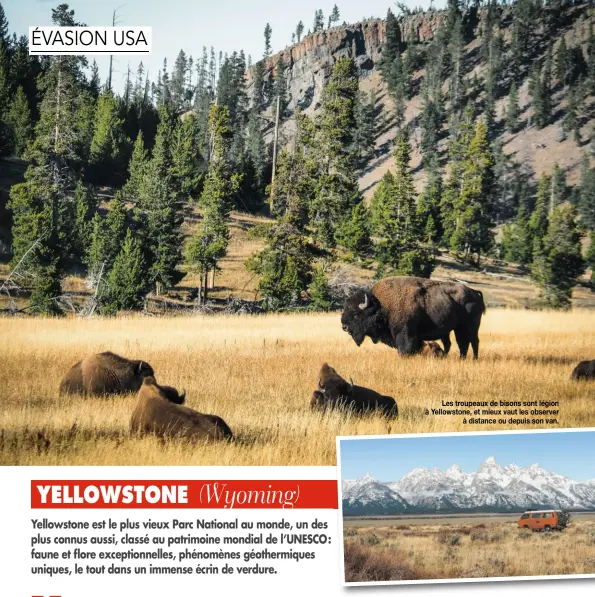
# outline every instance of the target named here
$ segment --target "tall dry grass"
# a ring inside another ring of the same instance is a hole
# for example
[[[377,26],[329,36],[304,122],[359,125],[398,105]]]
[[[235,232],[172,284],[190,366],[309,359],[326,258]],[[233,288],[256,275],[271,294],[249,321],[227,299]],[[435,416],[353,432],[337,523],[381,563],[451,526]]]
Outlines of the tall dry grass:
[[[595,521],[578,518],[563,532],[534,532],[518,528],[515,521],[484,523],[465,526],[435,523],[411,526],[403,525],[368,527],[349,527],[345,533],[345,581],[350,582],[363,582],[397,580],[469,578],[561,575],[580,574],[595,574]]]
[[[459,362],[456,344],[447,360],[399,357],[395,350],[366,341],[359,349],[341,329],[338,313],[273,316],[201,316],[190,318],[56,319],[0,319],[0,463],[28,465],[191,465],[335,465],[335,435],[413,433],[505,428],[509,425],[484,426],[464,425],[459,416],[426,416],[426,408],[440,407],[442,400],[506,399],[511,400],[555,399],[560,401],[559,427],[595,427],[595,384],[569,382],[568,377],[577,361],[595,357],[595,311],[578,311],[566,313],[490,310],[480,330],[480,361]],[[163,444],[153,438],[138,439],[128,436],[128,423],[135,399],[129,395],[108,399],[57,396],[58,383],[65,371],[83,356],[105,350],[148,361],[154,368],[159,382],[187,389],[188,406],[224,417],[236,435],[234,443],[191,446],[177,442]],[[307,404],[316,385],[318,368],[326,360],[340,373],[398,400],[400,419],[389,421],[378,416],[359,418],[338,413],[319,414],[310,412]]]

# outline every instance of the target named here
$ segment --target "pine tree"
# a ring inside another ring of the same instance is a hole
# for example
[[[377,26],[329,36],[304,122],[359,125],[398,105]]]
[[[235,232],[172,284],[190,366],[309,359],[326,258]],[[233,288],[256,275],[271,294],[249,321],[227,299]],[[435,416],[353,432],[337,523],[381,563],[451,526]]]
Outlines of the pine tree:
[[[433,157],[428,164],[427,170],[428,172],[427,182],[417,204],[417,215],[426,240],[431,244],[435,244],[441,239],[443,231],[441,218],[440,207],[442,198],[443,184],[442,174],[437,157]]]
[[[334,24],[339,22],[340,18],[340,12],[338,7],[337,4],[334,4],[330,17],[330,22]]]
[[[534,38],[534,31],[538,17],[537,11],[539,10],[533,0],[518,0],[513,6],[512,57],[515,65],[515,69],[519,74],[523,66],[528,63],[529,54],[531,49],[531,44]]]
[[[88,236],[88,240],[85,258],[90,278],[98,285],[101,281],[97,279],[101,272],[101,277],[105,280],[112,267],[126,236],[127,208],[122,193],[117,190],[110,202],[107,214],[104,218],[97,211],[90,222]]]
[[[552,169],[550,180],[550,190],[549,209],[550,215],[556,207],[567,199],[568,191],[566,180],[566,176],[563,169],[556,162]]]
[[[402,130],[397,140],[394,154],[395,172],[383,178],[382,185],[375,194],[372,200],[372,218],[375,234],[380,237],[375,248],[375,253],[378,264],[378,277],[389,274],[429,277],[434,267],[434,262],[429,251],[422,247],[421,242],[423,235],[416,207],[416,195],[410,165],[411,146],[406,132]]]
[[[322,267],[318,267],[313,270],[312,281],[309,290],[310,299],[312,308],[317,310],[328,311],[333,307],[333,302],[330,294],[330,290],[326,274]]]
[[[350,254],[350,259],[360,259],[366,256],[371,247],[369,215],[365,203],[362,201],[353,208],[351,215],[342,225],[338,231],[338,241]]]
[[[101,82],[99,74],[99,68],[95,59],[93,62],[91,69],[91,76],[88,85],[88,89],[91,94],[96,101],[100,93],[101,86]]]
[[[106,281],[107,288],[101,300],[103,310],[107,313],[115,313],[122,310],[134,310],[142,308],[147,291],[146,270],[142,250],[138,243],[133,237],[130,230],[128,230],[125,239],[110,271]]]
[[[590,21],[589,26],[589,33],[587,47],[587,62],[588,84],[590,93],[593,93],[595,90],[595,39],[594,26],[592,21]]]
[[[307,206],[314,194],[315,180],[314,175],[316,167],[310,151],[314,130],[313,123],[298,109],[296,113],[297,135],[291,148],[286,147],[280,152],[276,177],[271,189],[271,211],[278,218],[274,224],[256,227],[251,234],[265,241],[265,248],[250,257],[246,264],[248,270],[260,276],[258,291],[263,298],[266,308],[273,310],[294,307],[299,304],[303,292],[310,287],[312,280],[314,259],[321,255],[311,241],[305,226]]]
[[[504,260],[515,262],[524,265],[529,265],[532,260],[532,241],[528,215],[524,206],[521,206],[513,224],[507,224],[503,227],[502,250]]]
[[[25,154],[26,147],[31,137],[32,131],[31,113],[28,104],[23,88],[19,86],[16,93],[7,115],[6,121],[10,136],[10,144],[14,155],[21,157]]]
[[[264,61],[270,56],[272,51],[271,42],[272,29],[269,23],[267,23],[264,30],[264,35],[265,47],[263,55]]]
[[[549,124],[551,117],[551,91],[552,72],[551,47],[550,47],[540,76],[539,70],[534,70],[532,76],[532,81],[530,81],[530,92],[533,98],[534,121],[538,128],[542,128]]]
[[[590,234],[589,241],[589,245],[585,257],[585,266],[591,268],[590,282],[592,290],[594,288],[595,280],[595,230],[592,230]]]
[[[31,288],[31,309],[45,313],[56,313],[60,311],[56,300],[61,294],[61,281],[70,255],[72,222],[75,218],[71,193],[75,186],[74,166],[79,160],[76,141],[78,136],[76,112],[81,91],[81,67],[86,64],[86,60],[76,56],[56,56],[47,59],[45,73],[39,82],[43,98],[40,107],[40,117],[35,129],[35,136],[26,153],[30,163],[25,175],[25,182],[13,186],[10,193],[9,207],[13,215],[12,242],[13,256],[12,266],[19,264],[19,273]],[[53,21],[55,25],[72,24],[74,12],[62,5],[53,11]]]
[[[287,95],[287,84],[285,72],[287,67],[283,59],[282,55],[280,55],[277,61],[275,69],[275,75],[273,87],[273,98],[279,98],[279,110],[280,120],[286,112],[288,102]]]
[[[421,141],[421,146],[424,163],[427,163],[433,156],[437,154],[438,148],[438,142],[442,121],[442,113],[439,105],[435,100],[431,98],[427,90],[422,94],[422,103],[421,126],[422,130]]]
[[[319,32],[324,30],[324,17],[322,9],[320,9],[315,11],[315,14],[313,26],[313,33]]]
[[[139,229],[140,244],[148,272],[147,283],[154,287],[159,295],[162,286],[169,287],[174,285],[182,278],[176,268],[181,260],[181,250],[182,238],[180,227],[183,220],[182,211],[173,176],[172,141],[176,118],[163,106],[160,111],[160,120],[152,158],[146,167],[146,171],[139,188],[139,197],[136,218]]]
[[[197,199],[200,192],[204,168],[204,162],[198,144],[197,117],[192,113],[187,115],[184,119],[176,123],[175,129],[173,134],[171,151],[172,155],[172,166],[171,173],[175,190],[181,201],[190,198]]]
[[[464,110],[461,120],[454,125],[449,127],[448,166],[448,175],[444,185],[440,206],[440,218],[442,229],[442,240],[445,244],[449,244],[458,224],[458,218],[456,206],[460,196],[468,151],[474,132],[473,124],[476,116],[470,103]]]
[[[302,34],[303,34],[304,29],[304,25],[302,21],[300,20],[296,27],[296,31],[295,32],[298,44],[299,42],[300,44]]]
[[[565,37],[563,35],[558,47],[556,54],[555,73],[557,81],[564,86],[567,84],[569,75],[571,68]]]
[[[515,82],[513,81],[510,86],[507,109],[506,112],[506,128],[508,132],[513,133],[518,130],[519,124],[520,111],[518,101],[518,91]]]
[[[180,50],[174,64],[174,69],[171,76],[170,93],[170,99],[174,111],[179,112],[183,110],[191,99],[191,93],[187,88],[187,77],[189,69],[189,60],[183,50]]]
[[[588,159],[587,158],[586,168],[583,169],[580,184],[579,207],[579,211],[581,218],[581,225],[590,230],[595,230],[595,169],[589,167]]]
[[[537,279],[540,275],[539,271],[540,267],[539,261],[543,253],[543,244],[548,228],[548,206],[550,194],[551,182],[547,175],[544,172],[538,182],[537,194],[534,209],[529,219],[528,226],[531,235],[532,253],[532,276]]]
[[[374,155],[377,135],[377,109],[376,105],[377,101],[375,93],[368,93],[360,91],[357,96],[355,109],[356,127],[354,134],[353,145],[353,151],[357,168],[362,169]]]
[[[140,187],[146,174],[148,159],[148,154],[145,148],[143,134],[140,130],[135,142],[129,166],[129,177],[123,188],[125,194],[128,199],[134,201],[138,201],[140,193]]]
[[[543,240],[543,249],[538,258],[539,265],[538,269],[537,282],[541,286],[543,298],[547,305],[554,308],[569,308],[572,289],[577,282],[578,277],[584,272],[585,263],[581,253],[581,236],[576,224],[576,211],[574,207],[569,205],[557,207],[550,216],[547,234]]]
[[[461,16],[457,16],[453,23],[451,31],[449,46],[449,54],[451,59],[452,69],[452,73],[449,82],[449,97],[452,112],[458,112],[464,103],[462,75],[462,59],[464,43],[464,39]],[[456,5],[455,1],[452,5]]]
[[[218,262],[226,255],[229,238],[228,220],[232,198],[240,183],[238,176],[231,173],[229,163],[230,141],[230,124],[229,111],[226,106],[215,105],[210,109],[209,126],[212,142],[211,156],[200,201],[203,212],[203,216],[198,233],[191,239],[186,248],[186,261],[192,270],[201,276],[200,301],[207,299],[209,273],[218,271]]]
[[[94,121],[94,131],[91,143],[89,159],[93,174],[94,181],[103,183],[116,180],[121,176],[124,165],[123,153],[130,140],[125,138],[122,127],[123,121],[119,116],[118,102],[111,91],[106,91],[99,96]]]
[[[0,65],[0,156],[10,154],[12,150],[12,142],[10,129],[6,124],[8,110],[9,108],[10,86],[7,74],[7,69]]]
[[[316,157],[319,171],[314,196],[309,206],[310,218],[317,238],[329,247],[335,245],[337,229],[350,214],[352,209],[359,201],[359,189],[354,170],[353,144],[356,121],[356,99],[359,87],[357,74],[353,60],[347,57],[341,57],[336,62],[328,82],[323,90],[318,125],[319,131],[316,142]]]
[[[474,134],[467,149],[463,166],[463,177],[460,192],[454,203],[454,213],[455,227],[450,240],[451,249],[464,253],[465,259],[469,259],[472,254],[477,254],[477,263],[479,267],[481,254],[487,252],[493,244],[492,194],[493,186],[493,160],[487,140],[487,126],[480,121],[476,124]]]
[[[567,106],[563,121],[563,129],[566,134],[572,133],[576,143],[580,146],[581,140],[580,121],[578,117],[578,111],[579,103],[575,86],[571,86],[569,89],[567,99]]]
[[[389,7],[387,12],[385,30],[385,38],[382,47],[380,63],[380,70],[382,75],[390,90],[394,89],[396,82],[394,79],[395,73],[393,69],[393,63],[398,57],[400,61],[401,45],[401,31],[397,19]]]

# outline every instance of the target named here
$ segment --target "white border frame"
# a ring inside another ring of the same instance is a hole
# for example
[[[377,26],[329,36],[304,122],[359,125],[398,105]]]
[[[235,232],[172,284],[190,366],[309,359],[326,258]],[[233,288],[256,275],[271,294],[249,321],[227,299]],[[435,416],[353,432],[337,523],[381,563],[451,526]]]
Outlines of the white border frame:
[[[595,574],[579,574],[557,575],[492,577],[441,579],[430,579],[391,581],[351,582],[345,582],[343,509],[342,505],[343,501],[342,488],[343,482],[341,464],[341,440],[355,441],[377,439],[389,440],[393,439],[396,441],[407,438],[446,437],[480,435],[501,435],[522,434],[595,432],[595,427],[588,427],[584,428],[538,429],[456,432],[445,432],[381,435],[336,436],[337,465],[340,559],[341,583],[342,587],[429,584],[471,583],[476,582],[529,581],[571,579],[595,579]]]

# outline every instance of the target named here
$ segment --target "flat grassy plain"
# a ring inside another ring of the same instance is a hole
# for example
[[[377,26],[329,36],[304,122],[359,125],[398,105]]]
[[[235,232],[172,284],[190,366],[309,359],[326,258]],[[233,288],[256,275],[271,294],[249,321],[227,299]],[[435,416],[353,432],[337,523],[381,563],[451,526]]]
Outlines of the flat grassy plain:
[[[425,519],[377,520],[375,524],[359,524],[354,520],[347,520],[344,529],[345,581],[350,582],[375,582],[380,581],[561,575],[576,574],[595,574],[595,516],[576,514],[567,529],[561,532],[534,532],[517,528],[518,516],[463,517],[431,520]]]
[[[490,309],[481,324],[480,361],[460,361],[455,344],[448,359],[400,358],[395,350],[366,341],[359,349],[340,327],[340,313],[254,316],[135,317],[82,319],[0,318],[0,464],[23,465],[336,465],[335,436],[505,429],[511,425],[465,425],[461,416],[431,416],[425,410],[441,407],[442,400],[554,400],[560,402],[557,424],[522,425],[515,428],[548,427],[595,427],[595,383],[574,383],[567,378],[577,361],[595,357],[595,311],[560,312]],[[188,406],[223,417],[235,433],[234,442],[191,445],[130,436],[127,425],[136,400],[133,395],[103,398],[59,397],[59,381],[68,368],[88,354],[107,350],[151,363],[160,383],[186,389]],[[326,361],[347,378],[397,399],[400,417],[390,421],[376,415],[359,418],[343,413],[312,413],[308,404],[322,363]]]

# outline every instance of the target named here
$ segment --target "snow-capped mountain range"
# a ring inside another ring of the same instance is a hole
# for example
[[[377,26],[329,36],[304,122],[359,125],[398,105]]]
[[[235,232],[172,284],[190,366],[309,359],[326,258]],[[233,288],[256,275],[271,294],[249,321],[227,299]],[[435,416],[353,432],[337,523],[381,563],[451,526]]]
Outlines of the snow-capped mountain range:
[[[342,484],[343,500],[343,511],[345,515],[451,512],[494,512],[519,511],[529,509],[552,508],[575,510],[595,510],[595,479],[579,482],[558,474],[546,471],[537,464],[524,468],[514,465],[500,466],[493,457],[488,457],[475,472],[466,473],[456,464],[444,471],[438,469],[416,468],[397,481],[381,482],[368,475],[355,480],[344,480]]]

